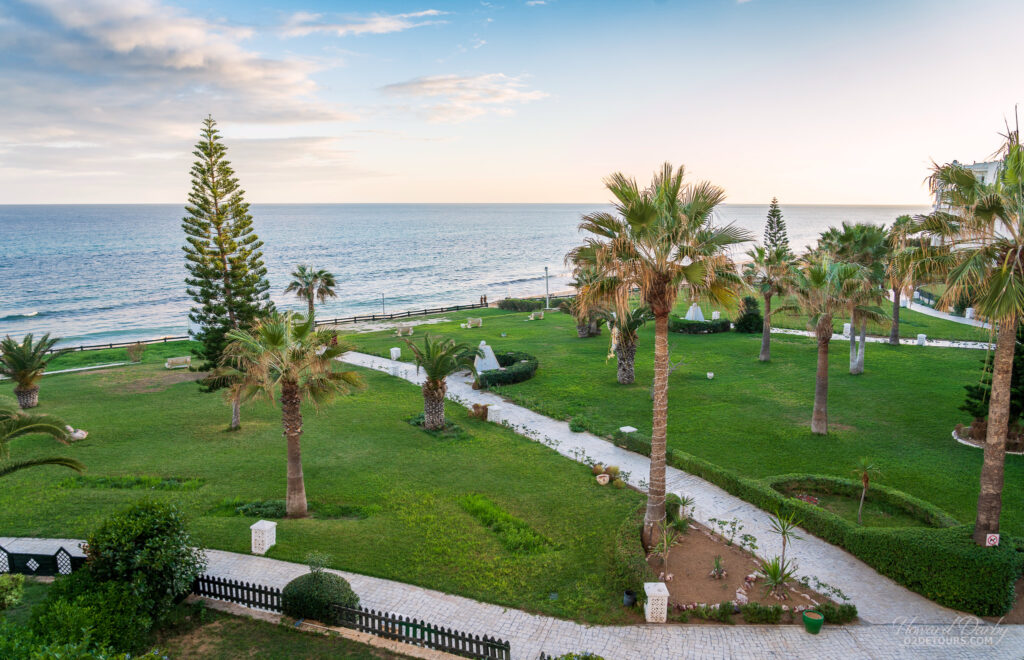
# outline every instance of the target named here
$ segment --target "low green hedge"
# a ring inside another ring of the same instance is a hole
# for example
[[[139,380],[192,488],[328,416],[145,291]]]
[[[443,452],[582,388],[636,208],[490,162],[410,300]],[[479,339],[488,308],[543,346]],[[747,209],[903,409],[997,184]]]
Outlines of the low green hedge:
[[[533,377],[539,365],[537,358],[527,353],[516,351],[508,351],[494,355],[503,370],[493,370],[483,371],[478,374],[477,380],[481,387],[485,388],[496,385],[508,385],[525,381]]]
[[[642,596],[644,583],[658,581],[657,576],[647,562],[642,543],[642,531],[646,506],[642,505],[630,513],[616,531],[611,548],[611,562],[614,572],[614,576],[623,591],[629,589]]]
[[[535,299],[510,298],[506,298],[499,301],[497,305],[499,309],[518,312],[529,312],[541,309],[544,305],[544,301]]]
[[[707,321],[691,321],[675,316],[670,316],[669,321],[669,331],[678,333],[689,334],[707,334],[729,332],[731,328],[731,323],[729,319],[723,319]]]
[[[684,452],[668,450],[667,464],[713,483],[730,493],[769,512],[795,513],[804,529],[828,542],[846,549],[884,575],[942,605],[982,616],[1002,616],[1012,607],[1014,600],[1014,584],[1024,568],[1024,561],[1017,540],[1008,538],[998,548],[981,548],[971,538],[972,526],[964,525],[936,529],[920,528],[863,528],[824,509],[778,492],[770,484],[804,478],[820,483],[831,479],[817,475],[786,475],[763,480],[750,479]],[[905,503],[913,503],[936,520],[953,524],[958,522],[932,505],[895,490],[886,489],[891,497]],[[613,439],[619,446],[650,456],[650,441],[637,433],[625,434],[617,433]]]

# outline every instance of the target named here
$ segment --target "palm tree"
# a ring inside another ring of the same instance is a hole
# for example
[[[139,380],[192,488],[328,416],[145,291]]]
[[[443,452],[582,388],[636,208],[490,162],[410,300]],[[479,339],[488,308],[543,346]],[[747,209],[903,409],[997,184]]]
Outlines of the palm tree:
[[[429,333],[424,336],[422,348],[408,339],[404,340],[412,351],[418,372],[422,367],[427,378],[422,386],[424,401],[424,428],[428,430],[439,430],[445,426],[444,402],[447,389],[446,378],[451,375],[460,371],[468,370],[475,373],[474,358],[483,354],[481,348],[473,348],[466,344],[457,344],[454,340],[437,337],[432,337]]]
[[[691,298],[701,298],[717,304],[732,304],[742,283],[726,250],[732,246],[750,239],[746,232],[731,225],[720,228],[712,224],[713,211],[726,198],[723,189],[708,182],[684,183],[684,168],[665,163],[648,188],[642,190],[633,179],[617,172],[604,181],[614,198],[614,212],[596,212],[584,216],[579,228],[591,235],[584,244],[571,252],[568,260],[594,266],[601,276],[593,283],[583,287],[579,293],[584,302],[614,299],[618,307],[624,308],[634,288],[639,289],[640,298],[650,309],[655,321],[654,393],[648,498],[643,535],[644,542],[650,547],[654,544],[665,519],[665,483],[668,398],[668,326],[669,316],[681,288],[687,288]]]
[[[915,230],[915,224],[910,215],[900,215],[886,231],[886,245],[887,249],[886,272],[889,287],[893,293],[890,335],[889,340],[889,345],[900,345],[900,308],[901,296],[904,292],[911,293],[914,280],[913,261],[901,258],[902,254],[912,242],[911,236]]]
[[[576,322],[578,338],[584,338],[601,335],[600,325],[607,317],[608,311],[604,301],[586,299],[578,295],[570,301],[564,301],[558,306],[562,311],[572,314]],[[570,285],[580,292],[583,288],[594,285],[601,276],[594,266],[585,264],[575,264]]]
[[[756,246],[745,254],[751,259],[744,267],[743,272],[744,280],[761,294],[764,301],[763,327],[759,361],[765,362],[770,361],[771,311],[771,299],[777,295],[785,295],[793,285],[796,259],[786,244],[773,247]]]
[[[613,350],[617,360],[617,383],[622,384],[632,384],[635,380],[635,373],[634,369],[638,335],[638,330],[648,321],[654,319],[647,306],[643,305],[632,309],[628,308],[613,312],[603,312],[604,319],[612,331]]]
[[[966,296],[981,314],[990,318],[997,327],[984,451],[976,519],[973,536],[976,543],[984,545],[988,534],[998,534],[1002,504],[1006,434],[1009,420],[1013,360],[1017,329],[1024,316],[1024,147],[1020,144],[1019,127],[1004,134],[1005,142],[1000,152],[1001,164],[994,182],[985,183],[969,169],[957,163],[935,166],[929,181],[938,196],[940,208],[932,214],[918,218],[925,233],[946,251],[922,249],[918,265],[932,273],[945,272],[947,288],[938,301],[941,307]]]
[[[313,318],[315,313],[314,304],[314,298],[322,303],[329,297],[337,297],[335,290],[336,283],[334,275],[325,269],[315,269],[311,266],[301,264],[291,273],[292,280],[285,289],[285,293],[295,293],[297,297],[306,301],[308,305],[308,318]]]
[[[13,380],[15,384],[14,391],[21,409],[35,408],[38,404],[38,384],[50,360],[64,352],[62,350],[47,354],[60,339],[50,337],[49,333],[43,335],[38,342],[34,341],[33,334],[25,334],[20,344],[7,335],[0,343],[0,374]]]
[[[861,480],[862,486],[862,491],[858,511],[858,524],[862,524],[862,512],[866,494],[869,488],[871,479],[876,478],[881,475],[880,469],[866,458],[861,457],[856,465],[853,469],[853,473]]]
[[[318,408],[339,393],[346,393],[362,382],[354,371],[334,371],[335,358],[353,348],[345,342],[330,345],[334,334],[328,331],[316,331],[313,317],[304,317],[290,312],[283,314],[275,312],[259,321],[249,330],[233,330],[228,333],[229,343],[225,349],[223,363],[245,374],[244,399],[261,393],[272,401],[279,390],[282,409],[282,423],[287,445],[287,484],[286,511],[289,518],[306,517],[307,505],[302,466],[300,441],[303,430],[301,403],[305,399]]]
[[[65,423],[58,418],[48,415],[39,415],[26,413],[0,402],[0,460],[0,478],[27,468],[45,465],[57,465],[64,466],[79,472],[84,471],[84,466],[76,460],[68,457],[50,457],[17,461],[9,461],[9,443],[16,438],[34,434],[48,435],[63,444],[69,444]]]
[[[863,373],[866,341],[866,330],[868,319],[883,323],[887,318],[878,306],[883,297],[882,286],[885,280],[885,266],[887,251],[887,235],[882,226],[862,223],[852,224],[844,222],[841,229],[831,228],[821,234],[819,246],[833,254],[837,261],[856,264],[863,267],[863,281],[856,295],[849,295],[848,310],[851,321],[850,344],[850,373],[856,375]],[[859,325],[859,340],[856,332]],[[870,313],[864,313],[873,307]]]
[[[813,328],[818,346],[816,381],[811,426],[812,433],[827,435],[828,417],[827,405],[828,391],[828,359],[829,347],[833,332],[832,322],[835,315],[845,313],[849,308],[849,301],[861,287],[864,278],[862,266],[834,261],[827,252],[806,258],[803,266],[796,274],[793,288],[796,298],[796,306],[809,318],[808,327]]]

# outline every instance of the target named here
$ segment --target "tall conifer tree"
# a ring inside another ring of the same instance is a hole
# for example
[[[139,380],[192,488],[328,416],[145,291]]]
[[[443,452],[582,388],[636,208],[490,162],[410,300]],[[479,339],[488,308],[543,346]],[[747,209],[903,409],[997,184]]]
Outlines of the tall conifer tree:
[[[199,328],[189,332],[201,345],[192,352],[204,361],[199,370],[208,371],[217,368],[227,342],[226,335],[231,330],[249,328],[258,317],[273,309],[269,296],[269,284],[261,250],[263,244],[254,231],[248,204],[244,200],[244,193],[226,156],[227,152],[212,116],[204,120],[200,138],[193,152],[196,159],[191,169],[192,185],[182,224],[186,237],[185,251],[188,275],[185,280],[188,294],[195,301],[188,318]]]
[[[788,236],[786,226],[777,199],[773,197],[771,202],[766,224],[764,236],[764,244],[766,248],[788,247]]]

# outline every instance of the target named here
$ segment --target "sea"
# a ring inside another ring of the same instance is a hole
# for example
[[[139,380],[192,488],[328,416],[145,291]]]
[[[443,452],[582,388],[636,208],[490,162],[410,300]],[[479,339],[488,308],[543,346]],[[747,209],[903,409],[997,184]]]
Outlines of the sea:
[[[302,310],[305,304],[284,291],[293,267],[304,262],[336,274],[338,296],[318,306],[318,319],[382,312],[386,313],[476,302],[485,295],[492,301],[509,296],[536,295],[569,289],[569,273],[563,257],[583,239],[577,227],[583,214],[609,208],[600,204],[254,204],[251,208],[255,230],[262,241],[273,301],[279,308]],[[185,210],[179,205],[0,205],[0,336],[51,333],[65,346],[89,345],[186,335],[189,330],[181,222]],[[781,206],[794,250],[815,243],[820,232],[843,221],[887,224],[901,214],[926,212],[928,207],[791,205]],[[723,205],[717,212],[717,224],[735,223],[760,240],[768,209],[766,205]]]

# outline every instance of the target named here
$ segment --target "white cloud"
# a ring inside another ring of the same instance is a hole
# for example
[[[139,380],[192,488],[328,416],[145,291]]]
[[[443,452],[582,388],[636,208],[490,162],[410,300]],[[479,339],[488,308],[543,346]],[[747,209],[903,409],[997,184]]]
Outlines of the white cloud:
[[[421,77],[383,87],[384,93],[413,99],[413,108],[427,116],[429,120],[441,122],[458,122],[474,118],[488,113],[512,114],[512,105],[526,103],[544,98],[548,95],[541,91],[527,89],[522,77],[509,76],[499,73],[472,76],[446,75]]]
[[[433,19],[446,13],[435,9],[430,9],[416,12],[396,14],[373,14],[368,16],[347,18],[340,22],[322,22],[324,15],[305,12],[294,13],[288,20],[283,29],[283,34],[288,37],[299,37],[317,33],[333,34],[340,37],[354,35],[394,33],[433,24],[445,22]]]
[[[546,5],[547,4],[546,0],[528,0],[525,4],[529,7]]]

